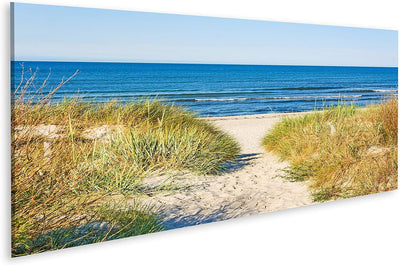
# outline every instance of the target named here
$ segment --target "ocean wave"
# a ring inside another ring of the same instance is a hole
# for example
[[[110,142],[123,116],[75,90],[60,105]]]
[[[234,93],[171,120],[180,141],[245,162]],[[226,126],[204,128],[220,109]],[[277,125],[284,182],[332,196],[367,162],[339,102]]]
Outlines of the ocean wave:
[[[388,89],[390,90],[379,89],[375,89],[374,91],[373,89],[373,92],[386,93],[391,93],[398,92],[398,90],[392,90]]]
[[[213,98],[211,99],[190,99],[187,101],[242,101],[256,99],[265,99],[263,98]]]
[[[346,88],[342,86],[311,86],[309,87],[293,87],[277,88],[279,90],[313,90],[330,89],[337,89]]]
[[[181,97],[190,97],[203,96],[207,97],[232,96],[244,96],[249,95],[279,93],[277,92],[288,90],[328,90],[320,92],[333,94],[334,93],[390,93],[397,92],[397,89],[370,89],[342,87],[286,87],[282,88],[259,88],[240,90],[229,90],[217,92],[199,91],[189,91],[169,90],[161,91],[157,93],[152,92],[141,89],[108,89],[86,90],[77,91],[75,90],[60,90],[55,94],[61,94],[64,96],[92,96],[112,98],[121,96],[140,97],[152,97],[161,98],[165,97],[167,98],[171,97],[175,98],[177,94]],[[16,96],[24,92],[18,91]],[[43,91],[46,93],[49,91]]]
[[[363,96],[361,95],[351,95],[347,96],[287,96],[267,97],[258,97],[238,98],[215,98],[195,99],[182,99],[182,101],[237,101],[256,100],[264,100],[268,99],[272,100],[287,99],[291,100],[292,99],[332,99],[353,98],[359,98]]]

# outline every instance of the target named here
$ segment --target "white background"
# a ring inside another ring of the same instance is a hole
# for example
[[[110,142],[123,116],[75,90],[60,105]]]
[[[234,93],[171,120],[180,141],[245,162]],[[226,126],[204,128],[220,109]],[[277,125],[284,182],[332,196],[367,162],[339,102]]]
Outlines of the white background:
[[[2,263],[27,264],[204,264],[353,264],[399,264],[400,214],[400,192],[396,191],[339,201],[233,220],[130,238],[14,259],[10,259],[10,146],[9,139],[10,135],[9,70],[10,47],[9,40],[9,2],[1,0],[1,30],[2,58],[0,66],[1,82],[0,110],[1,124],[1,189],[0,193],[1,203],[0,249]],[[23,2],[156,12],[212,16],[335,25],[381,28],[399,30],[400,24],[399,7],[396,0],[362,1],[348,0],[283,0],[277,1],[235,0],[137,0],[129,1],[117,0],[101,1],[79,0],[62,0],[22,1]]]

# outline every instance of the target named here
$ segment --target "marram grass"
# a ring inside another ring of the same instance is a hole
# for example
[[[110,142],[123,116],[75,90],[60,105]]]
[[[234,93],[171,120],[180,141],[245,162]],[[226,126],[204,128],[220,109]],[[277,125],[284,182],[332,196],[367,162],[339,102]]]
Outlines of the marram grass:
[[[132,196],[138,196],[142,179],[151,174],[166,173],[179,170],[189,171],[201,174],[218,173],[227,161],[235,159],[240,147],[232,138],[212,125],[207,121],[199,119],[196,115],[176,106],[163,104],[159,101],[141,100],[127,104],[117,102],[103,103],[84,103],[77,98],[60,102],[52,102],[52,95],[69,80],[63,82],[47,94],[41,93],[46,83],[33,92],[34,74],[28,78],[23,78],[12,98],[11,124],[12,128],[12,188],[12,255],[17,256],[114,239],[128,236],[160,231],[163,227],[156,211],[150,206],[136,204],[125,206],[121,200],[105,207],[110,195],[121,194]]]
[[[288,177],[295,180],[309,180],[316,201],[321,201],[362,195],[397,189],[398,185],[398,137],[397,133],[398,107],[398,99],[392,98],[386,102],[376,105],[372,105],[366,108],[361,108],[351,105],[341,105],[298,117],[286,118],[274,127],[264,138],[262,142],[267,151],[271,151],[279,155],[283,159],[290,161],[291,165],[286,172]]]

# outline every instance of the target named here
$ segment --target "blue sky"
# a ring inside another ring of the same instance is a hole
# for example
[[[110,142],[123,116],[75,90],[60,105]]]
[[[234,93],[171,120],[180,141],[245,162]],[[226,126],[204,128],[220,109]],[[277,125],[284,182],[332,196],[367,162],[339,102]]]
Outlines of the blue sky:
[[[289,23],[192,16],[109,10],[68,7],[26,4],[16,3],[14,7],[14,40],[15,60],[82,61],[206,63],[247,64],[314,65],[379,66],[397,66],[398,31]]]

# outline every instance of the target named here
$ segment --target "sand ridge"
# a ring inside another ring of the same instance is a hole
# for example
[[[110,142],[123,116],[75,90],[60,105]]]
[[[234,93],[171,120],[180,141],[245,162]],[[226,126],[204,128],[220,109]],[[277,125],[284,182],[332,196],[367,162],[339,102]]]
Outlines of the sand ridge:
[[[159,192],[152,194],[142,201],[152,203],[159,207],[163,215],[165,224],[169,229],[251,215],[296,207],[311,204],[312,200],[306,182],[291,182],[279,176],[283,174],[282,169],[286,168],[288,164],[280,161],[275,155],[266,152],[261,145],[261,141],[266,132],[283,117],[288,115],[281,115],[268,114],[266,115],[254,115],[208,118],[214,124],[234,137],[241,145],[241,153],[237,162],[230,163],[227,172],[220,175],[198,176],[191,174],[181,174],[172,178],[170,184],[184,188],[175,192]],[[143,184],[151,186],[155,186],[169,176],[148,177]]]

